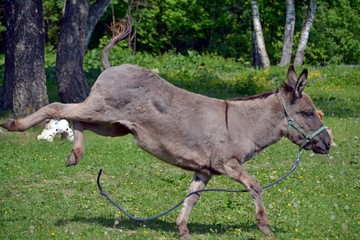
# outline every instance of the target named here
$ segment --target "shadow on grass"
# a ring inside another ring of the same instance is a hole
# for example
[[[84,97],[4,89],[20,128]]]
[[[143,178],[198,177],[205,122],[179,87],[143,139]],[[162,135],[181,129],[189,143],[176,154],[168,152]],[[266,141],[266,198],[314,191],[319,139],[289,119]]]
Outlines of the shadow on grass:
[[[91,224],[101,225],[106,228],[119,229],[130,232],[135,231],[140,229],[149,228],[157,231],[168,232],[176,234],[178,233],[175,222],[170,222],[163,220],[157,219],[149,221],[135,221],[127,218],[123,218],[119,220],[119,224],[115,225],[115,218],[97,217],[88,217],[76,216],[71,219],[66,219],[58,220],[55,225],[58,226],[66,225],[70,222],[77,222]],[[190,233],[197,234],[207,234],[211,233],[222,234],[232,229],[240,229],[243,231],[252,232],[256,232],[261,233],[255,224],[236,224],[234,225],[218,224],[189,223],[188,226]],[[272,232],[285,232],[285,230],[278,228],[272,228]]]

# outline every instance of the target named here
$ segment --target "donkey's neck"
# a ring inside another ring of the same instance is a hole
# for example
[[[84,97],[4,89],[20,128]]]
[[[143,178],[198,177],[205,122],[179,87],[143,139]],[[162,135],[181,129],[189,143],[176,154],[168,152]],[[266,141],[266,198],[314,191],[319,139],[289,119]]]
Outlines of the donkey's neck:
[[[244,160],[246,160],[255,154],[268,146],[274,144],[281,139],[285,116],[279,98],[278,93],[276,92],[261,97],[227,102],[232,106],[229,109],[229,132],[231,140],[235,143],[239,143],[241,149],[244,156]]]

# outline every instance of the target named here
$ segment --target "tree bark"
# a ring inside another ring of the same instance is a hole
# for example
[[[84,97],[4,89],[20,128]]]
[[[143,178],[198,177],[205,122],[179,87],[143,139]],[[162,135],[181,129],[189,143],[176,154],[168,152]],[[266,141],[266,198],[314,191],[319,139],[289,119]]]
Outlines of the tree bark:
[[[85,53],[84,46],[86,42],[87,31],[86,33],[89,8],[89,0],[66,0],[64,14],[62,20],[62,25],[58,42],[56,62],[56,72],[58,84],[58,91],[61,102],[68,103],[73,103],[82,102],[88,95],[90,90],[88,84],[86,83],[83,68],[83,61]]]
[[[295,25],[295,0],[286,0],[286,21],[284,33],[284,40],[281,60],[279,64],[280,66],[284,66],[290,64],[291,62],[292,49]]]
[[[48,99],[46,85],[46,80],[44,68],[44,55],[45,35],[42,4],[41,0],[26,1],[18,0],[8,0],[5,4],[6,37],[5,50],[5,74],[4,83],[0,99],[0,109],[12,110],[15,117],[21,117],[29,114],[48,104]]]
[[[92,33],[96,24],[110,3],[110,0],[97,0],[90,9],[90,0],[66,0],[64,15],[62,19],[62,23],[57,50],[56,63],[56,75],[58,82],[58,88],[60,101],[66,103],[74,103],[81,102],[88,96],[90,89],[85,79],[83,65],[85,53]]]
[[[270,67],[270,63],[266,49],[265,43],[263,35],[262,28],[260,20],[259,13],[258,5],[256,0],[251,0],[251,5],[253,22],[254,32],[255,30],[256,41],[263,69],[264,68],[268,68]]]
[[[256,39],[256,34],[254,30],[252,32],[252,50],[253,60],[253,64],[254,68],[261,68],[262,66],[261,58],[259,52],[258,45]]]
[[[309,2],[307,14],[306,19],[303,25],[302,29],[299,43],[294,61],[295,66],[296,65],[302,65],[304,60],[305,50],[307,46],[309,36],[311,28],[312,25],[315,17],[316,7],[317,5],[316,0],[310,0]]]
[[[111,0],[96,0],[96,2],[92,4],[90,10],[87,23],[87,30],[86,39],[84,47],[84,52],[86,52],[87,48],[89,42],[93,31],[97,23],[100,18],[104,13],[110,4]]]

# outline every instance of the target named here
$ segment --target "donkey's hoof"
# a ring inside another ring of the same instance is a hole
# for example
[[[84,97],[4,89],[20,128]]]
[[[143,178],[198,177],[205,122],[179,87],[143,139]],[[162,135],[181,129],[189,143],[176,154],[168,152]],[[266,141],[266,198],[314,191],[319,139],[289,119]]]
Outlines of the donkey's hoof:
[[[186,234],[180,235],[180,240],[190,240],[191,238],[190,234],[188,233]]]
[[[189,240],[190,238],[190,236],[188,228],[186,226],[185,228],[181,226],[179,227],[178,225],[179,232],[179,236],[181,240]]]
[[[272,234],[271,230],[270,229],[270,225],[266,224],[259,224],[257,225],[259,229],[259,230],[263,232],[265,236],[266,235],[267,236],[271,236]]]
[[[17,130],[15,128],[16,123],[14,119],[11,119],[7,120],[7,121],[0,124],[0,126],[8,130],[9,131],[13,131]]]
[[[66,167],[72,166],[77,164],[78,162],[75,157],[75,154],[72,152],[69,156],[67,160]]]

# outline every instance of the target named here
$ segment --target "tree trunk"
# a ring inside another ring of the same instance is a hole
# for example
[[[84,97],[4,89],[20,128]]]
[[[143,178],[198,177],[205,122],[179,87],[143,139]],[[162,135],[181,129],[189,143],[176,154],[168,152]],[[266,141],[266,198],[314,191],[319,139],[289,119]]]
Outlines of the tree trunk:
[[[90,90],[85,80],[85,77],[83,69],[83,62],[85,51],[83,47],[86,42],[86,36],[87,22],[89,10],[89,0],[66,0],[64,14],[62,20],[62,26],[60,32],[57,50],[56,65],[56,72],[58,83],[58,91],[61,102],[68,103],[73,103],[82,102],[88,95]]]
[[[0,108],[8,110],[12,110],[15,117],[21,117],[29,114],[48,104],[48,99],[46,85],[46,80],[44,68],[44,54],[45,36],[42,4],[41,0],[26,1],[20,0],[8,0],[5,4],[6,35],[5,72],[4,84],[0,98]]]
[[[302,65],[303,63],[304,58],[305,50],[307,46],[309,36],[311,27],[315,17],[316,7],[316,0],[310,0],[308,7],[308,10],[305,22],[304,22],[301,33],[300,39],[295,58],[294,63],[296,65]]]
[[[256,34],[254,30],[252,32],[252,47],[253,61],[253,65],[255,69],[263,67],[262,66],[261,60],[257,43],[256,38]]]
[[[262,67],[264,68],[268,68],[270,67],[270,63],[266,49],[265,43],[262,30],[259,14],[258,5],[256,0],[251,0],[251,5],[253,22],[254,32],[255,30],[256,41],[258,48],[259,54],[261,59]]]
[[[284,66],[290,64],[291,62],[292,49],[295,25],[295,0],[286,0],[286,21],[284,33],[284,40],[281,60],[279,64],[280,66]]]
[[[96,2],[91,6],[87,23],[87,30],[86,39],[84,47],[84,52],[86,52],[88,44],[90,40],[91,36],[96,24],[100,18],[104,13],[110,4],[111,0],[96,0]]]
[[[110,3],[110,0],[97,0],[90,9],[90,0],[66,0],[64,15],[62,19],[62,23],[57,50],[56,72],[58,83],[58,89],[61,102],[68,103],[74,103],[81,102],[88,96],[90,89],[85,79],[83,68],[83,62],[85,54],[90,37],[95,25]]]

